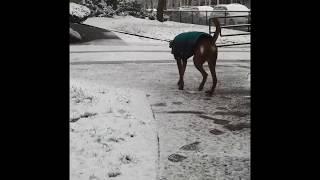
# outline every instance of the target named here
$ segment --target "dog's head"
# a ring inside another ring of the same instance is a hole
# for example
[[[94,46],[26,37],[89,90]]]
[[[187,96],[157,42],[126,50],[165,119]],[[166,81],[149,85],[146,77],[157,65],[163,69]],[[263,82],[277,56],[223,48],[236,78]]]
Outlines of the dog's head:
[[[169,41],[169,48],[172,48],[173,46],[173,40]]]

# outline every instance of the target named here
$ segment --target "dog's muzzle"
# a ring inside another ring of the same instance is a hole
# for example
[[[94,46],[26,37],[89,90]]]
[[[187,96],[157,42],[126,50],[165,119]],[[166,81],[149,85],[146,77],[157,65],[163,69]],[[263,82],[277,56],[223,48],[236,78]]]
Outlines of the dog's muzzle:
[[[169,47],[172,48],[173,46],[173,40],[169,41]]]

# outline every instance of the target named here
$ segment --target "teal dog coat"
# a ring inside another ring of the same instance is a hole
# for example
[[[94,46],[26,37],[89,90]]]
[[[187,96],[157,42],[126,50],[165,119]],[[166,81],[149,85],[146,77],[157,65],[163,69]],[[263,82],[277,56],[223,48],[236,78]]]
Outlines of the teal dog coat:
[[[202,32],[198,32],[194,31],[192,32],[188,32],[182,33],[176,36],[173,41],[170,42],[170,46],[172,49],[171,53],[173,54],[175,58],[187,59],[194,55],[194,49],[198,42],[203,38],[212,38],[212,36],[210,34]]]

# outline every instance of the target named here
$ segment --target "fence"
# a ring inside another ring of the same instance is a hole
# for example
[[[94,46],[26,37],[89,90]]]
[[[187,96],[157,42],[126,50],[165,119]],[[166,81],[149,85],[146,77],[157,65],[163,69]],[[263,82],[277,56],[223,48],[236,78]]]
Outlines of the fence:
[[[221,18],[221,25],[231,25],[242,24],[247,23],[245,24],[250,24],[251,11],[228,11],[224,10],[206,11],[185,11],[171,10],[167,10],[163,13],[168,16],[168,20],[171,21],[185,23],[204,25],[209,25],[209,19],[215,17],[219,17],[219,21]],[[234,28],[241,30],[240,27],[234,26]],[[231,18],[227,19],[229,18],[227,17],[233,17]]]
[[[248,24],[229,25],[223,25],[222,27],[219,18],[224,19],[223,23],[224,22],[226,22],[226,19],[231,18],[240,17],[244,17],[242,16],[226,16],[224,17],[217,17],[219,21],[218,20],[219,27],[220,25],[221,29],[226,28],[243,27],[246,27],[248,32],[235,33],[231,34],[223,34],[221,31],[220,34],[221,37],[228,36],[235,36],[246,35],[250,35],[250,28],[251,24],[247,23]],[[229,44],[219,45],[220,47],[225,46],[243,45],[248,44],[252,44],[249,42],[246,42],[242,43],[237,43]],[[214,24],[213,21],[214,18],[210,18],[209,21],[209,34],[211,34],[215,33],[215,31],[211,31],[212,24]],[[249,23],[250,21],[250,15],[249,18]]]

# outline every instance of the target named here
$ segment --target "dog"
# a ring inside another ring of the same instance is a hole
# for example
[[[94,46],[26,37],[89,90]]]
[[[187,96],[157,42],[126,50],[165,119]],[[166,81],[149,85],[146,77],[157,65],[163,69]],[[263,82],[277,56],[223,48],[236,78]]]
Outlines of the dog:
[[[216,62],[218,54],[218,49],[216,45],[216,41],[221,33],[221,29],[220,24],[217,18],[212,18],[216,28],[216,30],[213,36],[207,33],[201,32],[197,32],[195,31],[182,33],[176,36],[174,40],[170,41],[169,46],[172,50],[171,52],[174,56],[175,60],[176,60],[179,73],[179,79],[178,83],[179,90],[183,90],[184,86],[184,75],[187,63],[187,59],[193,56],[193,61],[195,66],[201,73],[203,78],[200,84],[198,89],[199,91],[203,90],[204,85],[207,79],[208,74],[206,72],[203,67],[203,64],[207,61],[212,76],[213,84],[210,90],[205,92],[209,95],[213,95],[217,82],[216,72],[215,70],[216,66]]]

